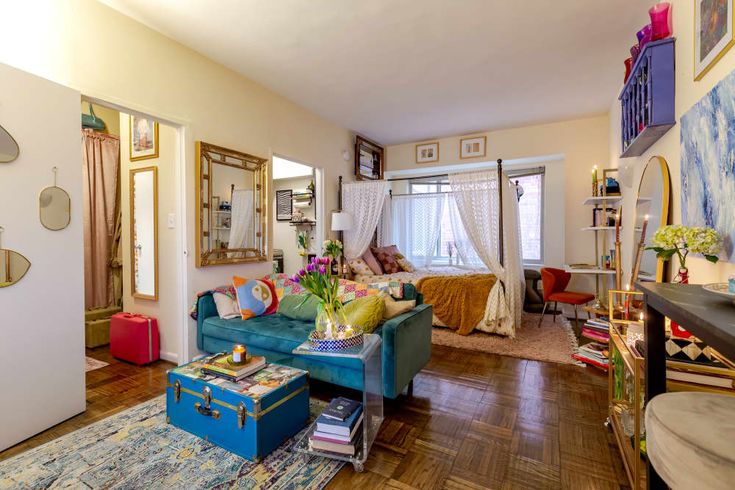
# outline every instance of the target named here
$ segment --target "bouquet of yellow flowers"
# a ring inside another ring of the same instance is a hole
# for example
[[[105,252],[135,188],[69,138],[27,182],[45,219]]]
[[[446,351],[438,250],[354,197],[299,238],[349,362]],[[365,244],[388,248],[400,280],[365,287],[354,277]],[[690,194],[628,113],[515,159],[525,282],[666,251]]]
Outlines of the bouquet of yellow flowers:
[[[654,250],[658,258],[669,261],[674,254],[678,256],[681,268],[686,268],[686,259],[689,253],[695,253],[702,254],[709,262],[716,263],[719,259],[717,255],[722,247],[722,238],[714,229],[706,227],[689,227],[682,225],[667,225],[658,229],[654,235],[652,242],[654,246],[646,247],[647,250]]]

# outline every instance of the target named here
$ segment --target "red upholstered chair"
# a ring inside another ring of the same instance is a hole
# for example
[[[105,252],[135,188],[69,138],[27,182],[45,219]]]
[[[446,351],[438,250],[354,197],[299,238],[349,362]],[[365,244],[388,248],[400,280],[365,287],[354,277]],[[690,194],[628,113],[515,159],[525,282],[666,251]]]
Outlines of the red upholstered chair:
[[[553,319],[555,323],[557,303],[570,304],[574,306],[575,316],[575,326],[578,322],[578,317],[577,306],[581,305],[593,300],[595,296],[591,294],[569,291],[565,290],[571,278],[571,274],[561,269],[549,268],[540,268],[543,287],[543,292],[544,306],[538,326],[540,327],[549,301],[554,301],[554,314]]]

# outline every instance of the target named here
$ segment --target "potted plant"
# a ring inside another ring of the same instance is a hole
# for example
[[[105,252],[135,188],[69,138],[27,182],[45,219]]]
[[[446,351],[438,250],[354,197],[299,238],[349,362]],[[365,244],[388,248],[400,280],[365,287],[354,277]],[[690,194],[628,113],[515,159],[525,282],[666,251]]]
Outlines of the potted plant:
[[[361,344],[363,339],[361,328],[347,325],[345,310],[339,296],[339,280],[337,276],[333,275],[329,266],[331,259],[327,257],[314,257],[307,266],[292,277],[293,281],[299,283],[309,294],[317,299],[319,311],[315,321],[315,331],[310,334],[309,338],[315,350],[333,350],[350,347]]]
[[[719,259],[717,255],[722,247],[722,240],[720,236],[714,229],[707,227],[689,227],[682,225],[667,225],[658,229],[652,239],[653,246],[646,248],[656,252],[656,256],[664,260],[670,260],[675,254],[679,260],[679,271],[673,282],[688,284],[688,269],[686,260],[689,253],[695,253],[702,254],[707,260],[715,264]]]
[[[340,259],[342,255],[343,251],[343,245],[341,241],[337,240],[328,239],[323,242],[323,247],[324,256],[332,258],[332,273],[339,273],[340,267]],[[336,265],[336,271],[334,270]]]

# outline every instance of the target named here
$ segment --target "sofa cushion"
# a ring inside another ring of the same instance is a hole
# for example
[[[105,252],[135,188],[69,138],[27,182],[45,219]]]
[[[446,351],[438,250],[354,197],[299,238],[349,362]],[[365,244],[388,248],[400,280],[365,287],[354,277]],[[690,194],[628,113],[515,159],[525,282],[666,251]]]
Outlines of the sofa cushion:
[[[365,333],[372,333],[382,320],[385,307],[385,303],[381,294],[357,299],[344,306],[348,324],[361,327]]]
[[[279,304],[278,313],[290,319],[313,322],[316,318],[318,309],[319,302],[315,296],[311,295],[301,295],[288,295],[283,297]]]

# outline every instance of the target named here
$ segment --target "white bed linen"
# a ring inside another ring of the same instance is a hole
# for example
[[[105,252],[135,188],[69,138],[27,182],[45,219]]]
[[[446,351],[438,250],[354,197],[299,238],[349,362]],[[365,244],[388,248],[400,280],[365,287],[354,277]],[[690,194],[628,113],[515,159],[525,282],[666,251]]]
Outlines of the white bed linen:
[[[376,275],[357,275],[352,279],[356,282],[369,284],[370,283],[381,282],[391,280],[399,280],[403,282],[415,284],[422,278],[428,276],[447,276],[477,274],[490,274],[489,270],[484,268],[469,269],[452,266],[434,266],[425,268],[418,268],[413,272],[401,272],[392,274]]]

